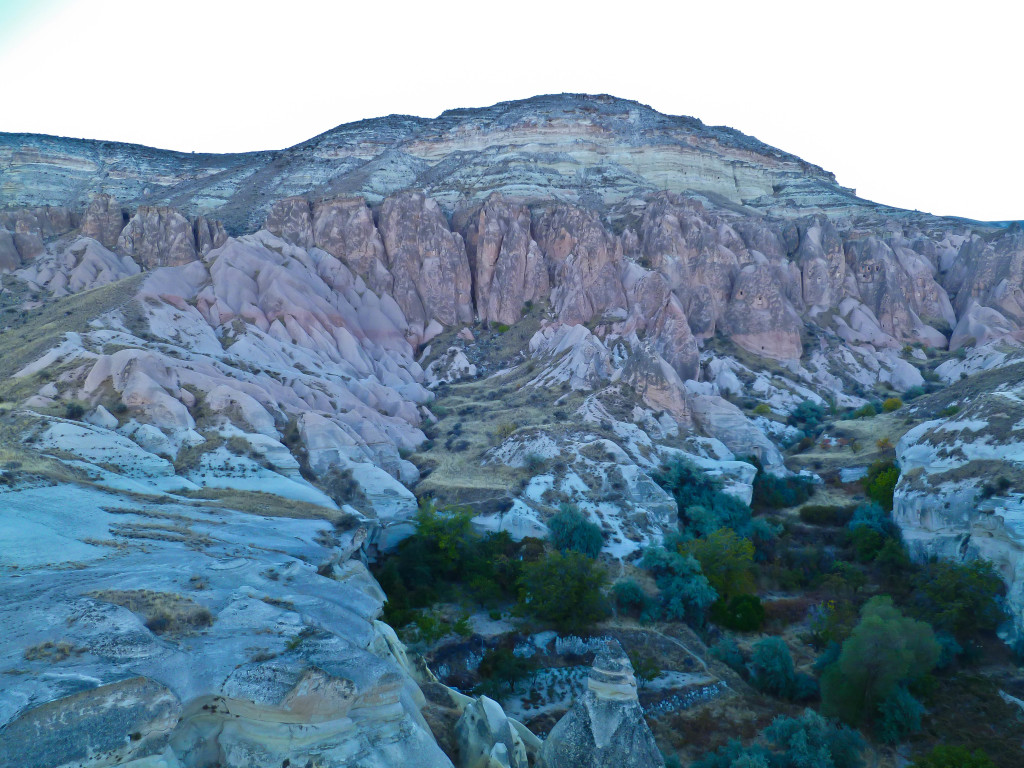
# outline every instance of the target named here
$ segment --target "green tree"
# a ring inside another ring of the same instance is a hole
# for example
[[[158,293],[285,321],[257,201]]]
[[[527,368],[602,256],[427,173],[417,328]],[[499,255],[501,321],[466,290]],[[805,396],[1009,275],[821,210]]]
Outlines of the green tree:
[[[517,684],[534,673],[536,669],[536,662],[528,658],[516,656],[511,649],[502,647],[486,651],[479,665],[478,672],[485,680],[493,682],[498,687],[504,687],[510,690],[514,690]]]
[[[994,631],[1007,617],[1000,600],[1006,588],[989,560],[978,560],[965,564],[943,561],[928,563],[913,580],[912,613],[962,640],[982,631]]]
[[[564,553],[570,550],[577,551],[594,559],[598,556],[604,543],[604,538],[599,526],[589,521],[579,510],[576,506],[568,504],[562,504],[558,513],[553,516],[548,523],[552,543],[556,549]]]
[[[694,557],[700,564],[704,576],[719,595],[719,599],[726,602],[733,597],[753,592],[755,586],[754,545],[750,540],[739,536],[735,531],[727,528],[720,528],[704,538],[694,539],[679,546],[680,553]]]
[[[561,631],[583,631],[608,615],[608,606],[603,590],[607,582],[607,574],[593,559],[574,551],[564,553],[554,552],[536,561],[524,564],[520,581],[520,611]]]
[[[630,654],[629,658],[633,668],[634,673],[640,688],[645,687],[648,682],[662,675],[662,670],[654,656],[646,655]]]
[[[765,616],[765,610],[761,601],[756,595],[748,594],[742,594],[730,598],[727,602],[720,599],[711,606],[711,617],[714,622],[729,629],[742,632],[750,632],[758,630],[763,624]]]
[[[930,625],[904,616],[886,595],[870,599],[863,607],[860,620],[842,645],[838,660],[826,667],[821,677],[822,709],[825,714],[839,717],[853,726],[874,720],[882,703],[900,683],[913,683],[929,673],[938,661],[940,649]]]

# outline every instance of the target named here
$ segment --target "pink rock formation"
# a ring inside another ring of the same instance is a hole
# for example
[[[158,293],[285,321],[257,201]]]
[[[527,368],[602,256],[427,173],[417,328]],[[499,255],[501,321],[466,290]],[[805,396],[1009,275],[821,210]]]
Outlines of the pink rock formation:
[[[80,229],[82,235],[97,241],[106,248],[113,248],[117,243],[119,236],[125,225],[123,214],[119,203],[113,196],[106,194],[99,194],[93,197],[83,216]]]
[[[209,220],[203,216],[198,216],[193,223],[193,230],[196,246],[199,253],[203,255],[214,249],[222,246],[227,241],[228,236],[221,222],[216,220]]]
[[[145,269],[167,266],[179,266],[195,260],[197,256],[194,233],[191,223],[175,209],[164,206],[140,206],[124,228],[117,241],[117,250],[130,256]]]
[[[0,228],[0,272],[8,272],[17,269],[21,266],[21,258],[14,241],[12,234],[5,229]]]
[[[392,292],[394,279],[385,265],[386,255],[382,239],[374,224],[372,213],[362,198],[339,198],[318,203],[313,207],[312,220],[312,236],[314,244],[341,260],[358,275],[362,277],[373,291],[379,295]]]
[[[423,328],[432,318],[445,325],[472,322],[474,314],[471,295],[472,281],[467,255],[462,237],[450,231],[444,216],[436,202],[418,192],[403,192],[385,200],[380,210],[380,230],[387,255],[387,265],[394,278],[393,296],[410,324]]]
[[[738,346],[754,354],[777,359],[799,359],[802,352],[800,333],[801,321],[798,314],[784,295],[773,268],[766,264],[745,266],[737,277],[730,302],[726,310],[723,329]]]
[[[309,201],[304,196],[293,196],[276,201],[266,219],[265,228],[272,233],[289,242],[304,248],[313,246],[312,217]]]
[[[521,318],[525,302],[546,299],[549,291],[549,277],[540,248],[530,235],[531,217],[526,206],[505,200],[499,195],[491,195],[483,205],[475,207],[463,214],[464,222],[461,227],[474,280],[474,296],[478,315],[481,320],[507,324],[513,324]]]
[[[585,323],[609,310],[626,308],[627,302],[621,281],[622,255],[621,244],[606,230],[595,212],[569,205],[557,205],[534,221],[533,235],[547,259],[553,286],[551,300],[561,321],[567,323]]]

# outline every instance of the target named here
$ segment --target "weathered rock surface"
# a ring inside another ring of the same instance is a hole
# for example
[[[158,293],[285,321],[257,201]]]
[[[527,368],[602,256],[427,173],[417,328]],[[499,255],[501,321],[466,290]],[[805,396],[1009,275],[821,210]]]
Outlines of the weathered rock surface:
[[[490,196],[482,206],[476,207],[456,218],[466,218],[461,228],[473,277],[474,299],[478,317],[482,320],[512,325],[520,319],[525,303],[547,299],[549,291],[549,277],[543,254],[531,235],[531,215],[527,206],[506,201],[500,195]]]
[[[564,768],[568,766],[592,766],[596,768],[656,768],[664,765],[664,761],[644,718],[637,696],[636,683],[631,664],[617,641],[609,641],[606,648],[598,652],[591,670],[586,691],[569,712],[555,725],[542,747],[538,764],[542,768]]]
[[[528,768],[527,750],[522,740],[498,703],[485,696],[481,696],[466,707],[455,727],[455,734],[459,751],[458,768]]]
[[[313,206],[312,235],[314,244],[341,260],[356,274],[363,278],[372,291],[380,295],[393,294],[394,278],[385,266],[386,255],[383,241],[375,226],[372,214],[362,198],[344,198],[325,201]]]
[[[578,207],[560,205],[541,215],[533,226],[533,235],[548,260],[552,286],[551,301],[561,321],[570,324],[584,323],[610,310],[624,310],[627,304],[620,277],[622,262],[621,245],[608,233],[595,213]]]
[[[80,227],[81,236],[92,238],[108,249],[114,248],[122,231],[126,224],[120,204],[112,195],[100,194],[94,197],[85,211]]]
[[[19,272],[19,278],[47,290],[56,298],[109,284],[139,273],[141,269],[129,256],[114,253],[95,240],[87,237],[75,239],[60,255],[48,255],[40,256]]]
[[[392,631],[378,621],[384,594],[359,560],[331,564],[333,528],[326,521],[260,517],[207,505],[152,505],[94,489],[68,485],[3,491],[0,512],[0,562],[4,567],[0,667],[6,680],[0,702],[0,767],[127,764],[195,768],[213,763],[236,768],[272,768],[315,761],[356,766],[404,765],[443,768],[452,765],[437,746],[419,711],[424,702]]]
[[[168,266],[180,266],[195,260],[197,256],[195,237],[192,226],[184,216],[176,210],[165,206],[140,206],[131,218],[118,238],[116,245],[117,250],[130,256],[143,267],[149,269]]]

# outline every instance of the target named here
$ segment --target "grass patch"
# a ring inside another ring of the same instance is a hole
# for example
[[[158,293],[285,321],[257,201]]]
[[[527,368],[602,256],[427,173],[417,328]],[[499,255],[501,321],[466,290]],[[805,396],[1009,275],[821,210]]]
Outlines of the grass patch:
[[[175,593],[160,592],[148,590],[104,590],[89,594],[97,599],[122,606],[144,617],[146,627],[156,634],[182,634],[211,626],[214,620],[213,614],[206,608],[198,604],[189,598]]]
[[[341,530],[346,530],[356,523],[356,518],[342,511],[332,509],[308,502],[293,500],[262,492],[215,488],[202,488],[195,490],[185,490],[178,492],[183,496],[212,505],[220,506],[239,511],[262,516],[304,519],[320,519],[327,520]]]

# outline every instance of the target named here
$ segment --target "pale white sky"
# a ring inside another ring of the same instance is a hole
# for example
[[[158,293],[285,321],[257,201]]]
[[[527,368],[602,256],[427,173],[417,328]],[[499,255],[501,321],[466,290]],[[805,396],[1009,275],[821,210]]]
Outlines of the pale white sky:
[[[989,220],[1024,218],[1024,104],[1021,41],[1024,6],[1019,0],[810,2],[653,2],[461,1],[228,2],[220,0],[0,0],[0,129],[133,142],[172,149],[223,152],[287,147],[341,123],[393,113],[435,116],[447,108],[478,106],[551,92],[607,93],[644,102],[665,113],[693,115],[708,124],[726,124],[826,168],[865,198],[908,208]]]

